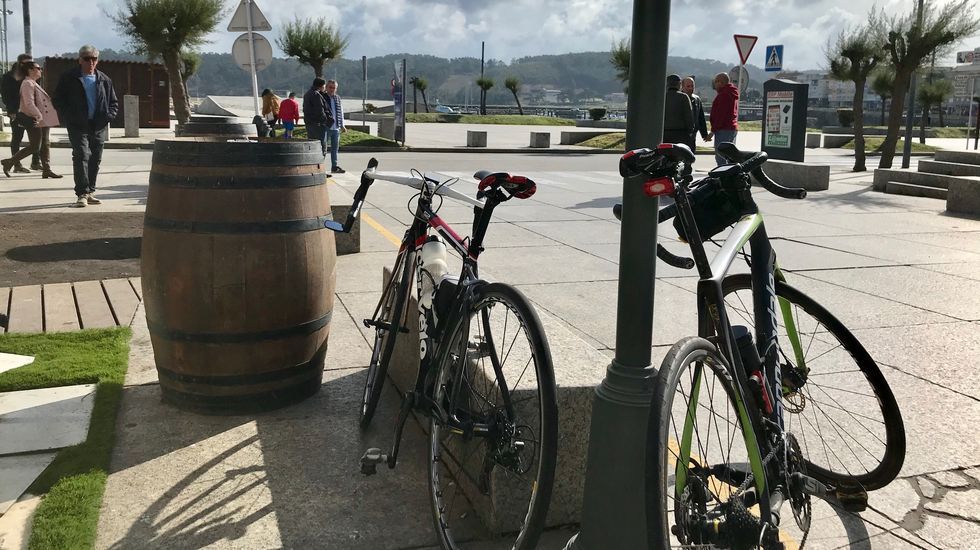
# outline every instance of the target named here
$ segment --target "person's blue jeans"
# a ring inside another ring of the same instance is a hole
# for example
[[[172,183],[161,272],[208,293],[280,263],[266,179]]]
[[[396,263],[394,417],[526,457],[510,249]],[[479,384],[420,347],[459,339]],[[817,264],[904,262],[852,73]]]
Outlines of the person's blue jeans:
[[[327,131],[328,137],[331,143],[330,147],[331,169],[338,167],[339,139],[340,133],[339,129],[329,129]]]
[[[108,125],[101,128],[94,128],[90,123],[87,127],[68,126],[68,132],[69,140],[72,147],[73,171],[76,196],[81,196],[95,192],[97,178],[101,161],[104,143],[108,136]]]
[[[715,157],[717,165],[721,165],[728,164],[728,161],[723,157],[717,154],[718,148],[721,143],[730,142],[734,144],[736,142],[737,130],[719,130],[714,133],[713,139],[714,149],[716,153]]]
[[[327,152],[326,137],[327,129],[324,125],[318,124],[308,124],[307,127],[308,139],[319,141],[321,145],[322,154],[326,156]]]

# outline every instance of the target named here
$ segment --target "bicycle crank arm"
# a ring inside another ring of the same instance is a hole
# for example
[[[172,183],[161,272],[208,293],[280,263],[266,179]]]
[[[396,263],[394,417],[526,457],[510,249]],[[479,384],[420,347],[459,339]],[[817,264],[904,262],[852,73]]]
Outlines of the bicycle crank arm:
[[[383,453],[381,449],[377,448],[369,448],[364,454],[361,459],[361,473],[365,475],[373,475],[377,473],[377,465],[388,461],[388,456]]]
[[[815,478],[806,475],[799,472],[791,474],[790,479],[794,489],[796,491],[823,499],[830,498],[835,498],[834,494],[834,490]]]

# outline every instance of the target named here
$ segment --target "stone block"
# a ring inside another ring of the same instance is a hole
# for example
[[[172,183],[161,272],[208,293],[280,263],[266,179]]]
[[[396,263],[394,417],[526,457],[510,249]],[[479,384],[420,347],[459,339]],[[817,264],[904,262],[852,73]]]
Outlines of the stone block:
[[[794,188],[803,188],[809,191],[821,191],[829,189],[830,173],[830,165],[815,164],[776,160],[768,160],[763,167],[764,171],[771,179],[784,186]]]
[[[949,183],[946,205],[946,210],[953,213],[966,214],[974,216],[980,216],[980,181],[961,179]]]
[[[535,132],[531,131],[530,134],[530,142],[529,146],[532,148],[550,148],[550,132]]]
[[[980,152],[976,151],[966,151],[943,150],[935,152],[934,159],[937,161],[976,165],[980,165]]]
[[[467,130],[466,145],[468,147],[487,147],[487,131],[477,131]]]
[[[124,113],[124,119],[125,137],[139,137],[139,96],[133,95],[124,95],[123,99]]]
[[[336,241],[336,251],[338,256],[360,252],[360,224],[361,220],[360,215],[355,221],[349,233],[335,233]],[[343,223],[347,218],[350,207],[349,205],[338,206],[334,205],[330,208],[334,220]]]
[[[854,140],[854,135],[840,134],[823,134],[823,148],[840,148]]]
[[[393,117],[387,117],[378,119],[378,136],[387,139],[394,140],[395,121]]]
[[[820,148],[821,142],[822,134],[818,133],[807,133],[806,135],[805,148]]]

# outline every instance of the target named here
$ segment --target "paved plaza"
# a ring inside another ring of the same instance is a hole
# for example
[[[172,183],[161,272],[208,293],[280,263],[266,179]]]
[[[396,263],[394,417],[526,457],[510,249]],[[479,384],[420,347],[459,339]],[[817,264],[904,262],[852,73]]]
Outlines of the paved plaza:
[[[162,405],[142,305],[135,310],[129,372],[117,428],[117,439],[99,527],[98,548],[293,548],[414,549],[434,546],[424,469],[426,440],[420,428],[410,422],[397,469],[366,478],[359,473],[359,459],[365,447],[387,447],[399,396],[388,387],[372,429],[362,433],[357,429],[357,411],[370,349],[360,320],[369,315],[380,293],[382,269],[393,261],[397,242],[412,216],[407,207],[412,191],[380,181],[370,190],[361,225],[361,253],[338,257],[336,301],[322,392],[302,403],[276,412],[250,416],[203,417]],[[980,535],[980,220],[946,215],[944,201],[872,192],[872,172],[856,174],[846,170],[853,159],[844,150],[813,150],[807,160],[832,166],[830,190],[811,193],[805,201],[789,201],[758,191],[756,195],[787,280],[835,313],[858,337],[880,365],[899,402],[906,425],[909,451],[899,480],[870,495],[870,509],[855,515],[818,503],[806,548],[974,548]],[[330,180],[331,202],[336,205],[348,203],[368,158],[377,156],[381,170],[401,172],[416,168],[459,178],[456,189],[475,194],[472,172],[483,168],[527,175],[539,184],[534,198],[501,204],[489,230],[481,267],[484,277],[511,283],[531,298],[542,317],[556,352],[556,369],[577,369],[566,378],[598,383],[614,353],[620,226],[611,211],[623,194],[614,154],[578,154],[570,148],[554,156],[524,149],[528,127],[494,127],[489,141],[513,153],[341,153],[341,164],[349,171]],[[44,212],[70,216],[143,211],[152,153],[126,149],[106,151],[98,207],[71,209],[69,149],[52,150],[54,169],[69,175],[60,181],[23,176],[0,180],[0,228],[7,217]],[[695,332],[695,273],[657,264],[652,362],[657,365],[673,341]],[[466,142],[456,125],[409,125],[410,144],[449,150]],[[439,213],[461,233],[469,233],[473,209],[446,201]],[[556,526],[546,534],[542,548],[562,548],[576,526]],[[685,249],[667,223],[658,239],[677,254]],[[579,353],[562,361],[561,342]],[[700,155],[695,169],[704,169],[711,157]],[[65,234],[65,242],[86,237]],[[746,135],[743,147],[758,140]]]

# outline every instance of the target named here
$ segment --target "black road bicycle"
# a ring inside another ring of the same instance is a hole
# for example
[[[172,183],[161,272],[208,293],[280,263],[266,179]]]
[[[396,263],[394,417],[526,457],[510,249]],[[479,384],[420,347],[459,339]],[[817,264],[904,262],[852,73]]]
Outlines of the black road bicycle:
[[[679,174],[695,158],[686,146],[668,144],[629,152],[619,162],[622,176],[648,176],[644,189],[648,196],[673,196],[675,203],[660,210],[660,222],[673,218],[678,234],[689,243],[693,259],[677,257],[658,244],[658,258],[673,266],[698,270],[697,302],[698,336],[681,339],[668,351],[657,377],[648,423],[646,485],[649,548],[781,548],[780,513],[787,502],[805,543],[811,520],[811,496],[821,497],[851,510],[864,510],[868,491],[892,482],[901,469],[905,454],[905,432],[898,405],[878,366],[854,335],[824,307],[786,283],[751,191],[752,180],[774,195],[791,199],[804,199],[806,190],[785,188],[770,180],[762,170],[767,154],[742,152],[724,143],[720,152],[732,163],[715,168],[700,182]],[[716,255],[709,261],[703,242],[734,224]],[[750,264],[750,274],[727,274],[739,254]]]
[[[409,323],[419,323],[418,366],[414,387],[405,393],[397,422],[391,451],[370,448],[361,460],[362,473],[374,475],[378,464],[396,465],[404,425],[412,411],[428,419],[428,474],[433,516],[442,548],[467,547],[466,541],[490,537],[520,550],[534,548],[543,528],[554,481],[558,430],[556,391],[551,354],[541,323],[527,298],[513,286],[479,280],[478,259],[494,208],[510,198],[529,198],[537,190],[534,182],[526,177],[482,171],[474,175],[479,182],[476,200],[450,187],[456,180],[440,181],[417,171],[408,176],[376,172],[377,160],[371,159],[363,175],[345,224],[329,221],[324,226],[335,231],[350,231],[373,180],[383,180],[415,188],[414,219],[403,238],[390,277],[371,318],[363,321],[376,335],[363,394],[360,423],[363,430],[371,423],[396,346],[396,335],[408,333]],[[472,237],[462,239],[437,213],[444,197],[464,202],[474,207]],[[445,251],[446,244],[463,258],[459,278],[444,276],[445,262],[429,250]],[[409,297],[414,290],[419,306],[417,311],[409,311]]]

